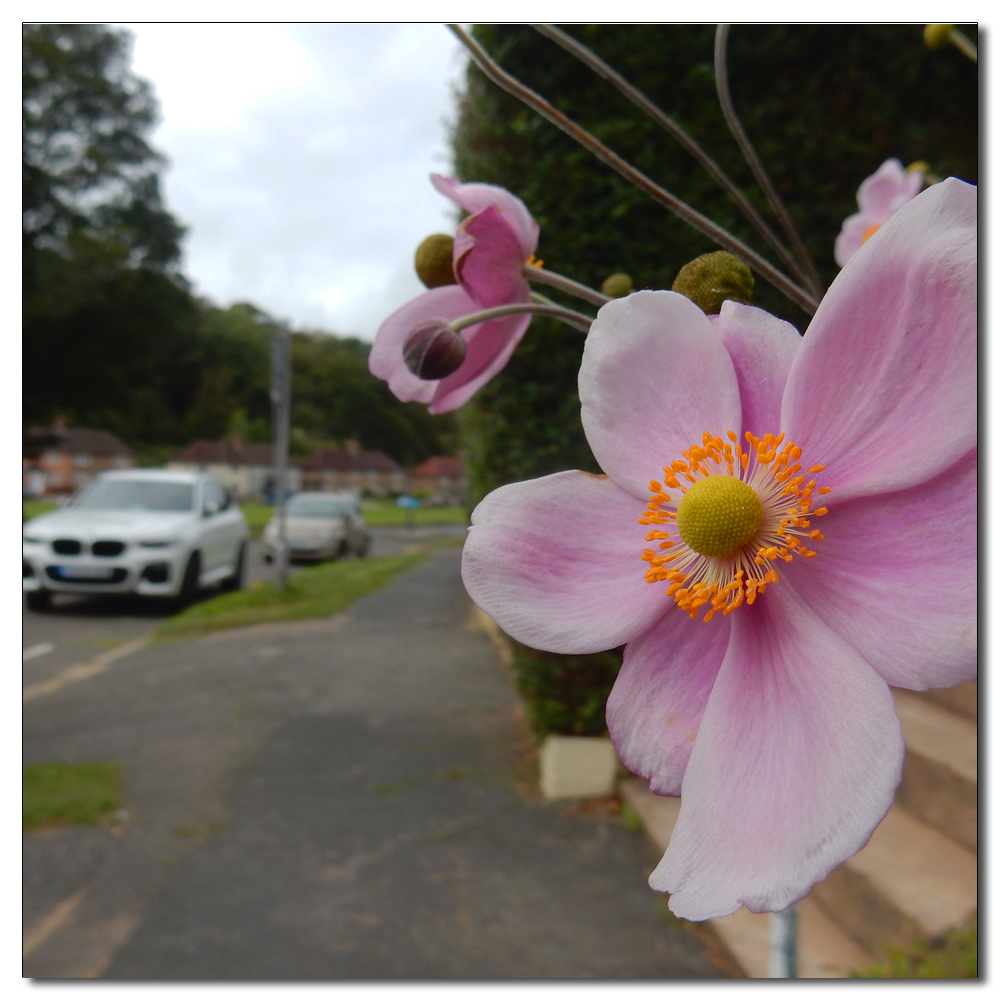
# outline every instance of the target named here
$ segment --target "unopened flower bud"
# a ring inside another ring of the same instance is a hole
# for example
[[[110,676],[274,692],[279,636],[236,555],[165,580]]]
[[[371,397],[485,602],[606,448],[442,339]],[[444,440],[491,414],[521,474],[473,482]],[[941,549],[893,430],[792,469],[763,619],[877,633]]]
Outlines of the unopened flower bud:
[[[415,252],[415,268],[418,276],[426,288],[433,288],[457,283],[452,264],[454,237],[443,234],[432,234],[421,243]]]
[[[723,302],[729,300],[749,305],[752,298],[754,281],[751,271],[740,259],[725,251],[716,251],[698,257],[682,267],[672,285],[672,289],[689,298],[707,314],[719,314]]]
[[[602,283],[601,290],[603,294],[611,298],[617,298],[626,296],[632,292],[634,286],[631,278],[627,273],[618,272],[610,276]]]
[[[924,42],[927,47],[933,49],[943,48],[949,44],[951,33],[954,27],[954,24],[926,24],[924,30]]]
[[[418,377],[427,380],[439,380],[456,371],[464,361],[467,351],[467,345],[462,335],[451,329],[444,320],[432,320],[417,327],[404,342],[403,359],[408,369]]]
[[[926,175],[930,173],[930,166],[927,161],[919,160],[913,162],[906,167],[906,173],[919,173]]]

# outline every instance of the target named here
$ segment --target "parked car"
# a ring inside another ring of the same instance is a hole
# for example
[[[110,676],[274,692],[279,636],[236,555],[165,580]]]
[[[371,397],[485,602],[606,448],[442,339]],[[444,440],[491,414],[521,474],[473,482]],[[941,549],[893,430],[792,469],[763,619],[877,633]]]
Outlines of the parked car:
[[[29,607],[38,611],[48,607],[53,593],[136,593],[150,596],[192,598],[200,588],[215,584],[238,590],[243,584],[248,528],[244,516],[217,478],[199,473],[143,469],[102,472],[62,507],[24,522],[23,528],[23,586]]]
[[[326,492],[301,492],[288,499],[285,510],[285,530],[289,559],[297,561],[311,561],[343,557],[351,553],[363,558],[370,549],[370,534],[353,494]],[[266,527],[263,537],[264,561],[272,561],[277,551],[278,541],[278,522],[275,516]]]

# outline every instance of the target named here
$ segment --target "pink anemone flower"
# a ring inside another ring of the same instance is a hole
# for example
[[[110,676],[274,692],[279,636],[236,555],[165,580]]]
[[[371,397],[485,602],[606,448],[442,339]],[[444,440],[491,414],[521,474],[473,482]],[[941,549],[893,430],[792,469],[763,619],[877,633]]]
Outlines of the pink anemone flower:
[[[924,179],[923,172],[918,170],[907,171],[899,159],[891,158],[885,161],[876,172],[863,181],[857,193],[857,200],[860,210],[846,219],[835,242],[834,256],[837,264],[842,267],[873,234],[897,211],[919,193]]]
[[[756,308],[729,302],[712,318],[672,291],[640,292],[603,306],[588,336],[579,378],[583,425],[604,476],[571,471],[501,487],[476,507],[464,553],[463,578],[473,600],[515,639],[535,648],[578,655],[628,644],[606,711],[609,730],[622,762],[659,794],[682,796],[681,810],[668,849],[649,879],[653,889],[670,892],[673,913],[694,920],[787,908],[863,846],[890,806],[900,777],[904,747],[889,685],[918,689],[955,685],[976,676],[976,188],[951,178],[919,195],[865,243],[829,289],[803,338],[788,324]]]
[[[407,368],[403,358],[404,343],[415,329],[431,321],[449,322],[490,307],[530,301],[530,288],[522,272],[523,265],[532,257],[537,246],[539,228],[521,200],[500,187],[476,183],[466,184],[434,174],[430,176],[435,188],[470,214],[459,225],[454,244],[453,266],[457,284],[433,288],[402,306],[387,318],[377,332],[369,358],[369,371],[386,382],[398,400],[426,402],[432,415],[449,412],[465,404],[471,396],[505,366],[532,319],[528,314],[506,316],[463,329],[461,335],[467,343],[467,354],[459,369],[438,380],[422,379]]]

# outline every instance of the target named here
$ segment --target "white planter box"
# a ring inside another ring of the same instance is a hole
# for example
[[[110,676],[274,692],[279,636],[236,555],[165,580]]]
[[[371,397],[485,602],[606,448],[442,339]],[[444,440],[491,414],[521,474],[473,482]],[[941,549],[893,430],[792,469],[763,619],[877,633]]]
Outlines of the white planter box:
[[[540,783],[543,796],[548,799],[571,798],[595,798],[611,795],[615,789],[618,761],[611,739],[604,737],[588,737],[548,735],[540,751]]]

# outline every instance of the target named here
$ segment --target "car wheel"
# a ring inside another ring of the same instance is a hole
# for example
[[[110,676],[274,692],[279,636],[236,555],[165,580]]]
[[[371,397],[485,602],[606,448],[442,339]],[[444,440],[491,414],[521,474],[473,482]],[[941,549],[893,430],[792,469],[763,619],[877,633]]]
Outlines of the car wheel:
[[[222,581],[221,588],[225,591],[237,591],[244,588],[246,547],[245,543],[241,543],[237,554],[235,567],[233,574]]]
[[[370,536],[366,535],[357,551],[358,558],[364,558],[369,555],[371,541]]]
[[[201,560],[200,553],[196,551],[189,558],[184,574],[178,597],[181,602],[186,604],[194,601],[200,589],[200,564]]]
[[[344,559],[349,553],[349,547],[346,539],[341,541],[337,549],[335,556],[336,559]]]
[[[27,592],[26,597],[27,608],[33,611],[45,611],[51,609],[52,597],[52,593],[44,589],[35,590]]]

